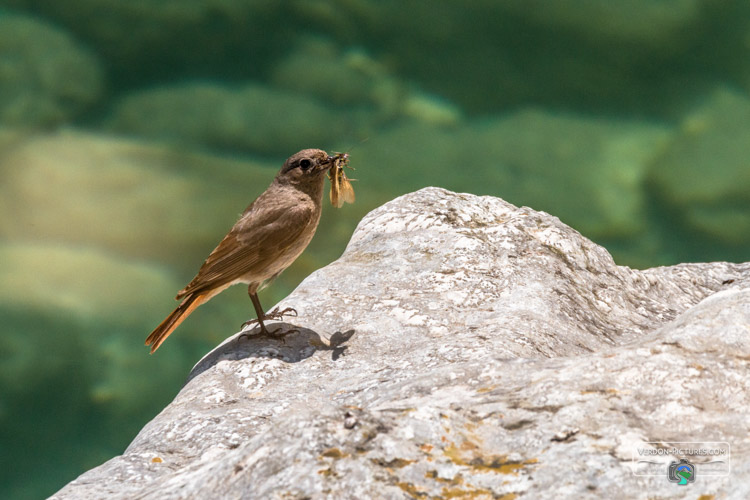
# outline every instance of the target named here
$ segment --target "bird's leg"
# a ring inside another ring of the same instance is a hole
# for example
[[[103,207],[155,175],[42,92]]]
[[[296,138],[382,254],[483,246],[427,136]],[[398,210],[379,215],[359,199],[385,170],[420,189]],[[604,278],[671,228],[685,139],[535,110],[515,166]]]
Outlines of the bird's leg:
[[[256,312],[257,318],[243,323],[242,328],[257,322],[261,328],[259,334],[265,336],[271,337],[276,335],[276,334],[281,328],[277,329],[270,333],[265,326],[263,320],[278,320],[283,319],[283,315],[293,312],[295,317],[297,316],[297,312],[292,308],[287,308],[281,311],[276,308],[270,313],[266,314],[263,310],[256,292],[250,285],[248,292]],[[293,332],[297,330],[289,330],[286,334]],[[245,333],[240,336],[249,336],[249,334]]]
[[[250,288],[248,292],[256,312],[257,319],[249,320],[242,324],[243,329],[248,326],[257,322],[260,325],[261,329],[260,333],[264,335],[270,335],[263,322],[266,317],[259,300],[257,293]]]

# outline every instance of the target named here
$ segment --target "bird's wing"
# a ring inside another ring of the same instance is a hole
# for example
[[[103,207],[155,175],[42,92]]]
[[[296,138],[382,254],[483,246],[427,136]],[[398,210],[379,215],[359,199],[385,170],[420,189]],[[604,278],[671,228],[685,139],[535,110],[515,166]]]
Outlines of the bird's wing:
[[[261,273],[271,265],[277,257],[297,242],[313,219],[313,211],[300,206],[292,207],[286,206],[270,207],[266,206],[263,210],[257,210],[251,205],[240,220],[235,225],[204,262],[195,278],[176,296],[179,299],[191,293],[212,289],[229,283],[250,272]]]

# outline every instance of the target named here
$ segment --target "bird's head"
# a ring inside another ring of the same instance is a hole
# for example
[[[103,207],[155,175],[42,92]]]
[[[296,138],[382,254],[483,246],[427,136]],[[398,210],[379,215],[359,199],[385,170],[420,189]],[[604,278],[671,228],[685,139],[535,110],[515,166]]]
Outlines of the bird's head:
[[[322,183],[324,178],[323,174],[329,170],[333,164],[335,157],[329,156],[325,151],[317,149],[305,149],[295,154],[288,158],[277,175],[277,182],[298,185]]]

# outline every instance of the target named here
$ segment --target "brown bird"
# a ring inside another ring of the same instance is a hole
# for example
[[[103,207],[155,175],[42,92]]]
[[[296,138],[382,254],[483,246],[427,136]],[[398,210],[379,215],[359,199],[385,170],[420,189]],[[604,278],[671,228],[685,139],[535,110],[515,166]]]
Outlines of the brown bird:
[[[305,149],[288,158],[270,186],[249,206],[224,238],[208,257],[193,280],[177,294],[176,299],[183,302],[146,338],[145,345],[151,346],[151,353],[155,352],[164,341],[192,311],[231,285],[240,283],[249,284],[248,291],[258,318],[247,323],[259,322],[262,334],[269,335],[263,321],[270,319],[279,319],[294,309],[275,310],[268,314],[264,313],[256,292],[275,278],[297,259],[312,239],[320,220],[325,173],[336,163],[338,156],[330,156],[324,151],[316,149]]]

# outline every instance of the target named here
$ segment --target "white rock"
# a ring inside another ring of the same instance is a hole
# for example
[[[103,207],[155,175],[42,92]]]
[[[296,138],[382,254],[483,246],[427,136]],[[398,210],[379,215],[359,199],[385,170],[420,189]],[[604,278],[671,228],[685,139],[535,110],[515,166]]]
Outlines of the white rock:
[[[689,264],[640,271],[616,266],[609,254],[551,216],[493,198],[461,195],[430,187],[395,200],[365,216],[342,258],[311,276],[279,306],[305,311],[294,320],[299,331],[282,340],[233,340],[218,347],[197,364],[179,396],[139,434],[124,454],[84,474],[52,498],[404,498],[456,494],[495,497],[511,494],[531,498],[679,498],[683,492],[665,476],[633,476],[631,451],[654,441],[723,441],[732,444],[731,476],[705,476],[689,486],[691,496],[750,498],[750,421],[746,416],[750,397],[750,264]],[[253,374],[256,366],[273,368],[260,393],[251,395],[234,373]],[[450,295],[434,286],[460,273]],[[271,345],[287,360],[262,358]],[[152,455],[170,457],[161,464],[149,463]],[[226,394],[222,399],[205,397],[219,390]]]

